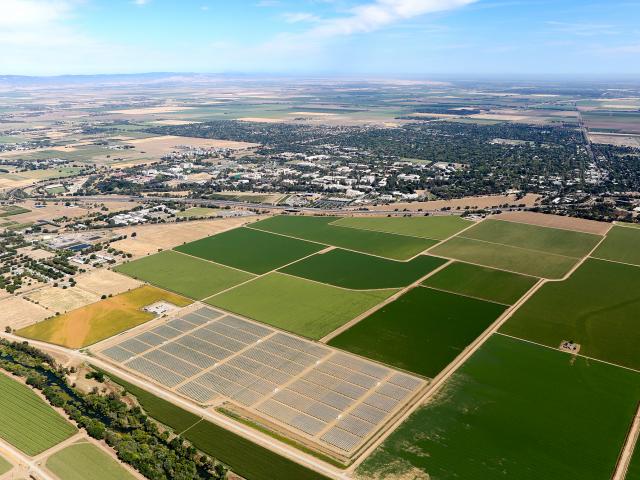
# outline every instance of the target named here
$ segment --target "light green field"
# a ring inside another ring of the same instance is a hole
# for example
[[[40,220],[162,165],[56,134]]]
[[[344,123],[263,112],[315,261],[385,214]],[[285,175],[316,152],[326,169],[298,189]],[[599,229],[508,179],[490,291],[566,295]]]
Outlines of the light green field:
[[[197,207],[193,207],[185,210],[186,211],[181,211],[176,214],[176,217],[180,218],[205,217],[210,217],[218,215],[221,210],[213,208]]]
[[[423,216],[421,217],[350,217],[342,218],[332,223],[333,225],[390,233],[406,235],[430,239],[443,240],[470,226],[474,223],[457,216]]]
[[[424,285],[460,294],[505,304],[513,304],[537,282],[536,278],[525,276],[503,271],[459,262],[455,262],[424,281]]]
[[[173,251],[164,251],[157,254],[145,257],[132,262],[124,263],[114,269],[119,272],[194,299],[202,299],[255,277],[254,275],[193,257]]]
[[[570,355],[495,334],[450,378],[432,400],[415,412],[386,439],[358,469],[356,477],[362,480],[434,479],[441,480],[557,480],[561,479],[602,480],[611,478],[640,397],[640,374],[618,367]]]
[[[576,258],[581,258],[588,254],[602,238],[601,236],[579,232],[498,220],[486,220],[459,235],[463,237],[488,242],[531,250],[549,254],[563,255]]]
[[[0,217],[7,217],[24,213],[27,213],[31,211],[31,210],[15,205],[7,205],[0,208]]]
[[[13,467],[14,466],[7,461],[7,460],[0,456],[0,476],[10,471]]]
[[[47,469],[56,475],[60,480],[85,480],[89,478],[93,480],[133,480],[137,478],[132,475],[122,466],[105,452],[98,447],[90,443],[76,443],[57,452],[47,459],[46,464]]]
[[[620,227],[614,226],[607,234],[605,239],[598,247],[593,254],[594,257],[625,263],[628,263],[640,266],[640,228],[636,228]]]
[[[547,283],[524,304],[515,313],[501,328],[501,332],[556,348],[564,339],[581,344],[580,354],[640,370],[640,316],[640,268],[601,260],[589,259],[565,281]]]
[[[56,412],[28,387],[0,373],[0,437],[29,456],[34,456],[45,451],[72,436],[76,433],[77,429]]]
[[[515,247],[494,244],[461,237],[455,237],[431,249],[429,253],[470,263],[474,263],[489,267],[500,269],[522,274],[554,279],[562,278],[577,263],[578,259],[561,255],[547,254],[541,252]]]
[[[66,188],[63,186],[58,186],[56,187],[48,187],[45,189],[48,194],[53,195],[61,194],[66,192]]]
[[[343,227],[331,224],[340,217],[333,217],[291,216],[281,215],[266,219],[251,225],[251,228],[272,232],[342,248],[399,260],[406,260],[418,254],[436,243],[436,241],[427,239]]]
[[[206,300],[206,302],[219,307],[303,336],[315,339],[319,339],[393,294],[397,290],[371,290],[359,291],[343,289],[279,273],[272,273]]]

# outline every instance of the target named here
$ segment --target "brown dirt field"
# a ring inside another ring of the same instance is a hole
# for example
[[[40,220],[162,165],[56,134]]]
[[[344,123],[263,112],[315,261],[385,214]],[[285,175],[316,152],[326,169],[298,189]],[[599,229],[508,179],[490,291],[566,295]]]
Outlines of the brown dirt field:
[[[32,303],[22,298],[14,296],[0,300],[0,329],[7,326],[16,329],[38,322],[52,315],[53,314],[41,306]]]
[[[600,235],[606,234],[611,226],[609,223],[599,222],[591,220],[532,212],[520,211],[522,212],[505,212],[491,217],[496,219],[547,227],[576,231]]]
[[[168,249],[198,239],[228,230],[258,219],[258,216],[220,219],[203,221],[172,223],[172,224],[127,227],[115,230],[116,235],[128,235],[129,238],[112,243],[113,247],[132,254],[137,257],[155,253],[160,249]],[[136,232],[137,236],[131,239],[132,232]]]
[[[538,195],[528,194],[520,200],[515,200],[515,195],[498,195],[486,196],[464,197],[459,199],[445,200],[437,200],[421,202],[400,203],[396,203],[373,206],[368,206],[368,210],[391,210],[396,209],[401,210],[406,209],[410,211],[415,211],[419,209],[426,210],[438,210],[448,207],[455,209],[459,207],[463,209],[468,206],[470,208],[486,208],[501,205],[506,203],[517,205],[523,204],[529,207],[533,206],[539,197]]]
[[[75,218],[85,216],[90,210],[86,208],[77,206],[71,207],[65,207],[63,203],[56,205],[52,202],[40,208],[35,208],[35,201],[28,200],[18,205],[31,210],[30,212],[12,216],[11,220],[20,223],[34,222],[41,219],[50,220],[65,216],[71,218]]]
[[[77,287],[73,287],[65,289],[51,286],[47,286],[27,294],[28,298],[36,302],[50,310],[49,316],[56,313],[64,313],[81,307],[99,301],[100,297],[96,294]]]
[[[134,140],[128,143],[135,145],[136,149],[144,150],[146,154],[153,156],[160,156],[175,150],[178,145],[185,145],[193,147],[242,149],[257,146],[257,144],[223,140],[195,138],[190,137],[168,136],[153,137]]]
[[[77,286],[89,292],[99,296],[112,294],[115,295],[138,287],[143,284],[136,280],[107,269],[97,269],[87,273],[76,277]]]
[[[616,146],[631,147],[640,148],[640,135],[631,135],[609,134],[599,134],[591,132],[589,134],[589,138],[591,142],[601,144],[608,144]]]
[[[38,249],[34,250],[30,247],[24,247],[17,250],[18,254],[23,254],[35,260],[39,260],[51,258],[55,256],[55,254],[48,251],[42,249]]]

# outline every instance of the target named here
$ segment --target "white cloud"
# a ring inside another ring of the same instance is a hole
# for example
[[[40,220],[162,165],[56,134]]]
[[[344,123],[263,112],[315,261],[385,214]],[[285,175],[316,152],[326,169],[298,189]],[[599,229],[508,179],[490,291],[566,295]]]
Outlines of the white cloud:
[[[135,5],[142,6],[149,4],[151,0],[133,0],[133,2]]]
[[[547,24],[557,31],[563,33],[579,36],[589,36],[612,35],[618,34],[619,32],[614,25],[606,24],[584,23],[572,23],[557,21],[548,21]]]
[[[71,12],[74,2],[62,0],[0,0],[0,27],[18,30],[20,28],[36,26],[53,23],[65,17]]]
[[[316,22],[320,20],[318,16],[308,13],[302,12],[295,12],[293,13],[283,13],[283,17],[287,23],[295,23],[312,22]]]

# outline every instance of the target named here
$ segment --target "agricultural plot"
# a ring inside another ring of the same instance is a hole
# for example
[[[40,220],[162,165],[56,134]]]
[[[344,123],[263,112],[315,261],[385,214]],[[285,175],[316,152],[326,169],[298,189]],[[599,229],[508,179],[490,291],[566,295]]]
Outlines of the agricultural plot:
[[[275,216],[253,224],[251,228],[272,232],[343,248],[399,260],[406,260],[418,254],[436,243],[436,241],[420,238],[414,238],[407,236],[348,228],[331,224],[340,217],[281,216]]]
[[[315,339],[319,339],[355,317],[381,302],[396,291],[391,289],[362,291],[348,290],[278,273],[272,273],[205,300],[210,304],[254,319],[300,335]]]
[[[45,451],[72,436],[76,433],[76,428],[56,412],[28,387],[0,373],[0,437],[29,456],[34,456]]]
[[[13,465],[7,461],[7,460],[0,456],[0,476],[10,471],[13,467]]]
[[[329,252],[317,254],[280,270],[285,273],[341,287],[355,289],[373,289],[403,287],[412,283],[444,263],[445,260],[435,257],[420,255],[407,262],[401,262],[339,249],[334,249]]]
[[[424,281],[424,285],[434,288],[486,300],[510,305],[514,303],[536,283],[535,278],[465,263],[455,262]]]
[[[26,213],[30,212],[31,210],[21,207],[14,205],[9,205],[0,207],[0,218],[5,217]]]
[[[175,217],[182,218],[196,218],[217,216],[220,212],[220,210],[215,208],[197,207],[192,207],[182,211],[178,212]]]
[[[115,270],[135,278],[194,299],[202,299],[250,279],[255,275],[172,251],[165,251],[154,255],[120,265]]]
[[[397,367],[429,377],[434,377],[495,320],[505,310],[505,306],[422,287],[418,287],[411,290],[398,299],[382,308],[331,340],[329,345],[349,351]]]
[[[604,240],[598,247],[593,254],[594,257],[618,262],[627,263],[640,266],[640,228],[633,228],[614,226],[609,232]]]
[[[218,404],[221,397],[271,422],[280,422],[282,427],[328,448],[336,449],[341,454],[350,453],[425,384],[422,380],[312,342],[288,335],[238,317],[207,308],[201,308],[102,350],[102,355],[179,393],[202,405]]]
[[[585,480],[601,480],[611,477],[640,395],[640,375],[622,368],[569,355],[495,334],[444,386],[429,403],[415,412],[359,467],[356,477],[360,479],[398,479],[405,478],[470,479],[497,480],[506,478],[524,480],[571,478]]]
[[[629,466],[625,480],[640,480],[640,444],[636,442],[636,445],[634,453]]]
[[[601,236],[592,234],[505,221],[493,220],[486,220],[461,234],[432,249],[431,253],[464,261],[535,276],[550,278],[561,278],[601,240]]]
[[[332,225],[389,233],[411,236],[436,240],[443,240],[474,224],[473,223],[458,216],[448,216],[408,217],[345,217],[333,222]]]
[[[640,370],[640,330],[638,326],[638,313],[640,309],[640,268],[622,264],[588,258],[566,281],[548,283],[533,295],[500,329],[504,333],[556,348],[564,341],[572,341],[581,345],[578,353]]]
[[[88,478],[99,480],[133,480],[136,478],[108,454],[92,443],[85,442],[71,445],[57,452],[49,457],[46,462],[47,469],[53,473],[61,480],[84,480]]]
[[[320,245],[252,229],[244,228],[238,228],[180,246],[175,248],[177,251],[253,273],[262,274],[314,253],[325,248]]]
[[[192,303],[187,298],[150,286],[143,286],[134,290],[86,306],[63,315],[54,317],[20,330],[16,333],[21,336],[73,348],[81,348],[105,339],[153,319],[156,315],[142,310],[143,307],[159,301],[165,301],[181,307]]]

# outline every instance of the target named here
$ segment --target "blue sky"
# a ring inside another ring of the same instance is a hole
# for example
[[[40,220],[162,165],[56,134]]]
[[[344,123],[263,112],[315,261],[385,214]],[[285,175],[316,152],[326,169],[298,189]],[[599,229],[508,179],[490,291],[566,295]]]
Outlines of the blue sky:
[[[284,0],[0,0],[0,74],[52,75],[57,74],[129,73],[158,71],[266,73],[396,77],[450,75],[518,75],[627,76],[640,74],[640,0]]]

